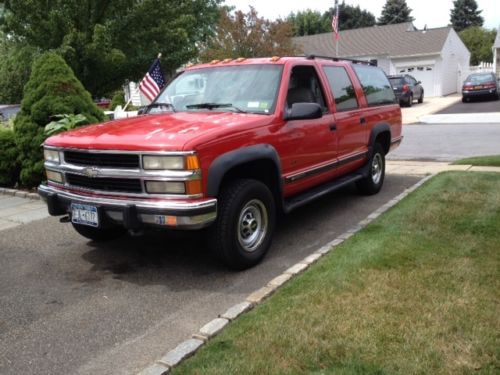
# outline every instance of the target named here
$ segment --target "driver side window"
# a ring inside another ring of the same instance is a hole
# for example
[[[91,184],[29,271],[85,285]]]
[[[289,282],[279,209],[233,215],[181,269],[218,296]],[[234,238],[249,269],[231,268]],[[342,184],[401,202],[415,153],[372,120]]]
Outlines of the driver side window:
[[[291,108],[294,103],[315,103],[319,104],[323,112],[327,111],[322,87],[315,69],[313,66],[295,66],[292,70],[290,78],[288,91],[286,100],[288,108]]]

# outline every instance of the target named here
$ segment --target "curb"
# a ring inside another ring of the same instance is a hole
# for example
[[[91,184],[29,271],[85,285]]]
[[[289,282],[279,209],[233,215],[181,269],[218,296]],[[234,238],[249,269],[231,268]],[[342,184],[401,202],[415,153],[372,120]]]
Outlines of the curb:
[[[15,189],[7,188],[0,187],[0,195],[7,195],[34,200],[40,200],[40,196],[36,192],[32,193],[25,191]]]
[[[173,368],[181,363],[185,359],[195,354],[197,350],[212,338],[222,331],[229,323],[247,311],[260,304],[282,286],[295,276],[303,272],[322,257],[330,252],[337,246],[349,238],[362,229],[385,212],[394,206],[437,174],[433,173],[425,177],[397,196],[386,203],[370,214],[356,225],[314,252],[270,281],[267,285],[253,292],[242,302],[231,307],[225,312],[203,326],[198,332],[193,334],[191,338],[181,343],[175,348],[167,353],[153,364],[138,373],[138,375],[164,375],[169,373]]]

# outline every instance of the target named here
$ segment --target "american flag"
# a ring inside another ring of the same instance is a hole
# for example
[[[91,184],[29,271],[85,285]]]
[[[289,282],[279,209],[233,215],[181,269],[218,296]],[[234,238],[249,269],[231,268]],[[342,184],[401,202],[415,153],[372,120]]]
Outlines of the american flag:
[[[160,92],[163,87],[164,87],[166,82],[160,66],[160,60],[161,59],[157,58],[148,71],[145,76],[142,80],[139,85],[139,90],[152,102]]]
[[[335,2],[336,8],[335,14],[332,18],[332,29],[335,34],[335,40],[337,40],[337,42],[340,38],[339,29],[339,7],[337,1]]]

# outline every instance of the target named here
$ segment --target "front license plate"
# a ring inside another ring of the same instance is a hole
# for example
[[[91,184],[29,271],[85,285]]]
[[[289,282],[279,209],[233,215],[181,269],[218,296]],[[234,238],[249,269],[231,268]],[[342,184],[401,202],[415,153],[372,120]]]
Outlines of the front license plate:
[[[95,227],[99,227],[99,217],[97,207],[89,205],[77,204],[73,203],[71,206],[72,220],[73,223]]]

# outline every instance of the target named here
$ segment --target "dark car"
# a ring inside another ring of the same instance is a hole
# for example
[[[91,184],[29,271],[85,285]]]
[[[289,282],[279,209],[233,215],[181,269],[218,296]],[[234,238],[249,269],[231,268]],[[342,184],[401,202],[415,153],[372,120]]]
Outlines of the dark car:
[[[406,75],[394,75],[388,76],[392,86],[395,94],[401,106],[406,105],[404,106],[412,107],[413,100],[417,99],[418,103],[422,103],[424,99],[424,91],[421,85],[421,81],[417,81],[413,76],[405,74]]]
[[[498,81],[493,73],[475,73],[469,75],[466,79],[463,85],[462,90],[462,102],[470,101],[471,98],[476,97],[492,97],[497,100],[499,99]]]

